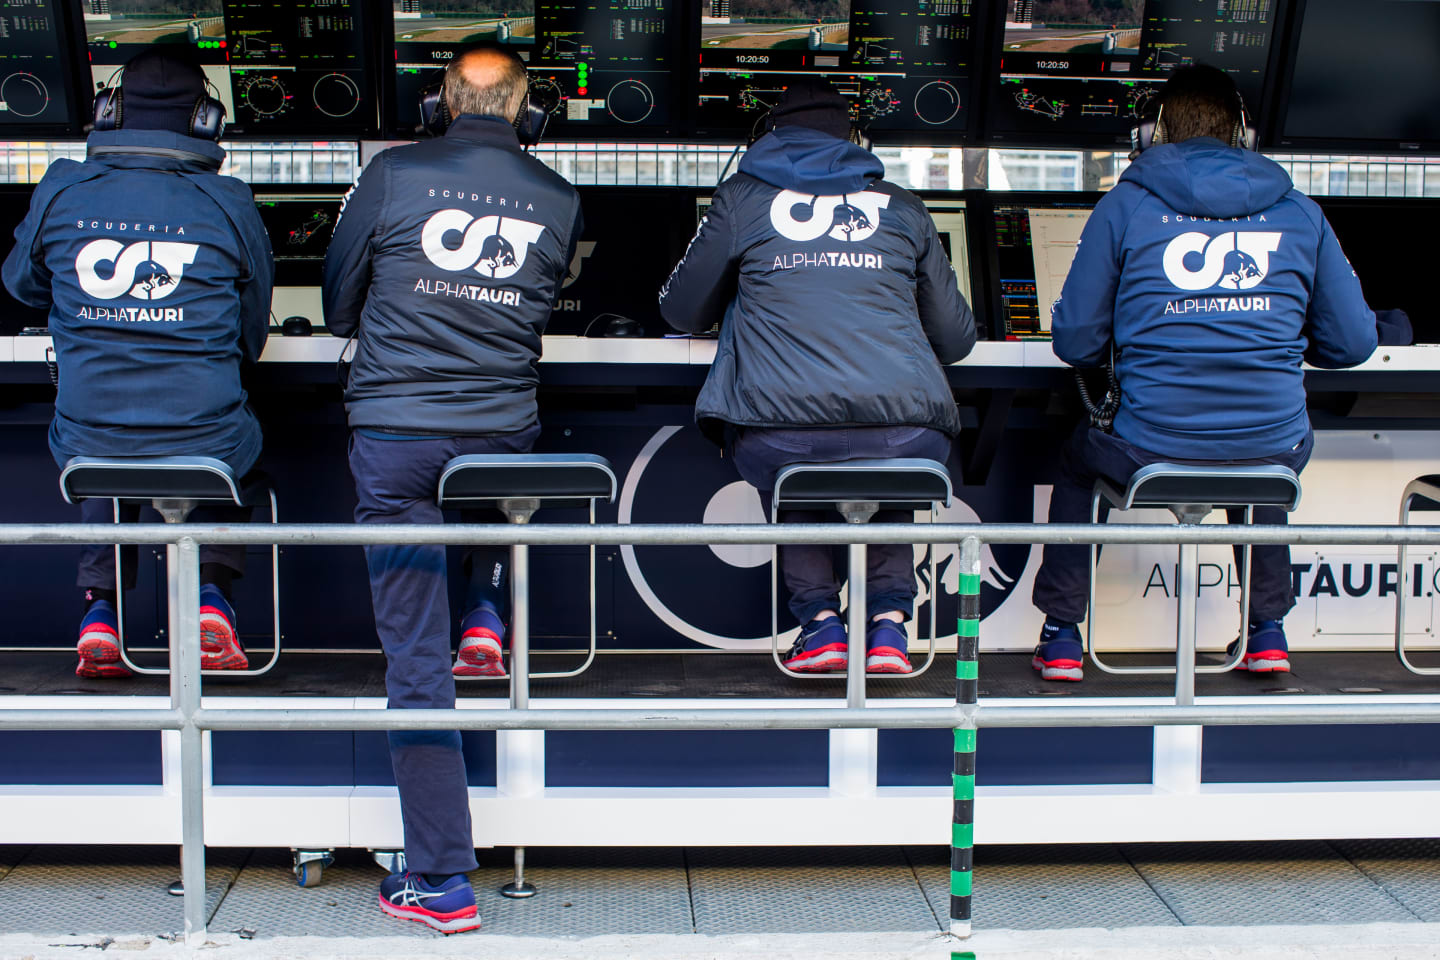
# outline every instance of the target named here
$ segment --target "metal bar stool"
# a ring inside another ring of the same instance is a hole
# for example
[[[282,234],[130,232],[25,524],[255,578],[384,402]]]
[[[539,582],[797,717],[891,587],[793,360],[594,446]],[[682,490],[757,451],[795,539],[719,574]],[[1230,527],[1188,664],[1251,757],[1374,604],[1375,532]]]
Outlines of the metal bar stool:
[[[604,457],[585,454],[469,455],[454,458],[445,465],[438,484],[437,503],[443,509],[497,508],[510,523],[525,524],[541,506],[572,508],[588,507],[591,524],[596,522],[596,500],[614,501],[617,483],[613,469]],[[571,678],[584,672],[592,664],[597,652],[596,601],[596,546],[589,546],[590,578],[590,637],[587,657],[579,667],[571,671],[529,674],[528,545],[511,545],[512,624],[510,628],[512,705],[520,709],[528,705],[528,682],[530,678]],[[458,679],[479,680],[502,678],[469,677]]]
[[[1397,554],[1396,613],[1395,620],[1395,652],[1401,664],[1413,674],[1424,676],[1440,676],[1440,667],[1423,667],[1412,664],[1408,658],[1405,646],[1405,575],[1407,555],[1407,546],[1400,545]],[[1408,525],[1410,512],[1420,500],[1419,508],[1423,510],[1440,510],[1440,475],[1426,475],[1411,481],[1406,487],[1402,495],[1399,513],[1399,524]]]
[[[121,501],[149,501],[167,523],[183,523],[200,503],[231,503],[238,506],[269,506],[272,524],[278,523],[275,492],[265,481],[242,489],[230,467],[221,460],[205,457],[175,456],[119,458],[81,457],[70,458],[59,477],[62,495],[68,504],[90,499],[111,499],[117,524]],[[272,624],[273,644],[270,659],[263,667],[245,670],[201,671],[203,675],[260,676],[273,669],[281,653],[279,606],[279,545],[272,545]],[[170,668],[149,668],[136,665],[128,656],[125,643],[124,595],[119,544],[115,548],[118,636],[118,645],[122,663],[136,674],[169,675]],[[167,544],[168,600],[173,612],[178,590],[175,578],[176,544]]]
[[[929,459],[860,459],[827,463],[803,463],[790,465],[778,473],[772,499],[771,522],[777,522],[781,508],[804,507],[837,510],[848,523],[867,523],[882,506],[889,509],[928,510],[934,523],[938,505],[949,505],[952,495],[950,477],[945,465]],[[864,707],[866,674],[863,641],[866,631],[866,590],[867,544],[851,544],[848,549],[849,600],[847,629],[853,646],[858,637],[863,655],[848,657],[847,700],[851,707]],[[825,674],[805,674],[786,669],[780,657],[778,631],[778,548],[772,544],[771,573],[772,601],[772,657],[782,673],[802,679],[826,679]],[[932,597],[930,605],[930,634],[927,655],[923,665],[909,674],[893,675],[893,679],[909,679],[920,676],[932,665],[935,655],[938,592],[935,587],[936,561],[934,548],[928,552]]]
[[[1091,523],[1098,523],[1101,498],[1117,509],[1164,508],[1173,512],[1179,525],[1198,525],[1216,508],[1244,507],[1246,524],[1250,524],[1255,506],[1279,506],[1291,513],[1298,505],[1302,491],[1296,473],[1280,465],[1234,466],[1204,466],[1158,463],[1137,470],[1123,492],[1102,479],[1096,483],[1092,496]],[[1177,661],[1174,667],[1117,667],[1102,662],[1093,642],[1098,544],[1090,545],[1089,615],[1086,626],[1086,645],[1095,666],[1111,674],[1177,674],[1177,701],[1192,703],[1195,673],[1223,673],[1234,669],[1245,656],[1248,638],[1251,545],[1244,546],[1245,577],[1242,584],[1240,637],[1235,656],[1223,665],[1196,667],[1194,662],[1197,632],[1199,545],[1181,543],[1178,548],[1179,582],[1177,588]]]

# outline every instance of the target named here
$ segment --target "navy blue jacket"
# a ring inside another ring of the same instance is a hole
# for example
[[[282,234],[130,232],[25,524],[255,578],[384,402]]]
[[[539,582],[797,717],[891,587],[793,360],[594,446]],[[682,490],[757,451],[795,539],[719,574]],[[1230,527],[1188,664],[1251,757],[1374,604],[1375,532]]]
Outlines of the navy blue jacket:
[[[1133,163],[1091,215],[1052,317],[1055,353],[1075,366],[1104,364],[1115,344],[1122,399],[1113,429],[1121,437],[1160,456],[1208,460],[1262,458],[1287,450],[1302,440],[1309,429],[1301,359],[1326,369],[1352,366],[1366,360],[1376,347],[1376,322],[1363,297],[1359,282],[1319,207],[1296,190],[1282,167],[1256,153],[1232,148],[1208,137],[1150,148]]]
[[[261,453],[261,432],[240,382],[240,362],[258,360],[267,336],[274,270],[269,239],[246,184],[218,173],[225,151],[210,142],[164,131],[122,130],[91,134],[85,161],[55,160],[37,186],[3,268],[3,284],[18,301],[46,310],[59,368],[59,387],[50,434],[51,451],[61,465],[72,456],[201,455],[224,459],[239,475],[249,470]]]
[[[464,115],[454,120],[444,137],[383,151],[367,165],[344,206],[325,260],[323,302],[326,327],[337,336],[359,336],[346,397],[350,425],[401,434],[494,435],[522,430],[534,424],[541,338],[582,228],[578,193],[567,181],[521,150],[512,125],[496,118]]]
[[[678,330],[699,334],[722,320],[717,356],[697,401],[696,419],[712,440],[720,436],[719,424],[763,427],[926,426],[955,436],[961,426],[943,365],[968,355],[975,341],[975,325],[930,215],[918,197],[883,179],[883,164],[864,149],[832,136],[800,127],[785,127],[765,135],[744,155],[737,174],[720,186],[689,248],[660,293],[661,315]]]

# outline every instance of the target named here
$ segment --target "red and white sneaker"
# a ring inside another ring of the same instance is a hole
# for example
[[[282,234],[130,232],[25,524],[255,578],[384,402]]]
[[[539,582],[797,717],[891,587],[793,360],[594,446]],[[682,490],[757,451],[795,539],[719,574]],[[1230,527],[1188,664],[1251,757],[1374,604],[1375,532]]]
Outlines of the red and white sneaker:
[[[845,628],[839,617],[831,616],[823,619],[813,620],[806,624],[783,661],[785,667],[795,672],[808,673],[843,672],[848,667],[848,641]]]
[[[1255,673],[1289,673],[1291,668],[1288,656],[1288,645],[1283,629],[1283,624],[1281,620],[1256,621],[1250,625],[1248,641],[1245,656],[1235,669]],[[1227,656],[1233,656],[1239,639],[1227,646]]]
[[[460,647],[451,673],[456,677],[505,677],[506,671],[503,662],[503,642],[505,634],[505,626],[494,606],[484,601],[463,617]]]
[[[885,619],[871,622],[867,630],[867,647],[866,672],[872,674],[908,674],[913,672],[913,667],[908,657],[908,637],[903,624]]]
[[[240,642],[234,625],[235,619],[233,611],[218,587],[205,583],[201,588],[200,597],[201,665],[203,670],[246,670],[249,666],[248,659]]]
[[[82,620],[77,648],[79,662],[76,671],[77,676],[89,678],[118,678],[131,676],[132,672],[121,661],[118,631],[118,619],[113,606],[106,600],[96,600]]]

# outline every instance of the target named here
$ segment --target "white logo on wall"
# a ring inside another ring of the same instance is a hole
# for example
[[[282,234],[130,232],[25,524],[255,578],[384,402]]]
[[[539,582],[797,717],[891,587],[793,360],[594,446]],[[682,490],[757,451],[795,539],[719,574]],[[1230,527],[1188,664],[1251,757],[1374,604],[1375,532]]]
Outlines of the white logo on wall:
[[[1191,292],[1208,290],[1216,287],[1233,290],[1246,290],[1258,286],[1268,273],[1270,255],[1278,250],[1283,235],[1278,232],[1233,232],[1221,234],[1212,238],[1202,232],[1188,232],[1176,237],[1166,248],[1163,259],[1165,275],[1178,289]],[[1202,260],[1198,269],[1191,269],[1189,264]]]
[[[141,300],[159,300],[172,293],[182,278],[184,267],[192,263],[198,250],[198,245],[189,243],[142,241],[126,245],[111,239],[99,239],[86,244],[77,255],[76,268],[79,284],[86,294],[97,299],[111,300],[126,294]],[[103,266],[109,264],[108,276],[101,276]]]
[[[482,276],[493,279],[505,279],[519,272],[524,263],[530,246],[539,240],[545,229],[542,225],[516,218],[491,215],[476,219],[465,210],[447,209],[436,213],[427,221],[422,231],[422,249],[430,261],[441,269],[458,272],[473,269]],[[453,248],[447,245],[445,237],[452,232],[462,234],[460,246]]]
[[[568,274],[562,284],[562,289],[567,288],[579,279],[583,268],[583,261],[593,254],[596,245],[596,241],[579,241],[576,245],[576,251],[569,265]]]
[[[770,207],[770,218],[775,230],[787,239],[800,242],[812,241],[826,236],[839,241],[858,242],[868,239],[878,229],[881,210],[887,208],[890,198],[888,194],[867,191],[854,194],[831,196],[816,196],[785,189],[775,197]]]

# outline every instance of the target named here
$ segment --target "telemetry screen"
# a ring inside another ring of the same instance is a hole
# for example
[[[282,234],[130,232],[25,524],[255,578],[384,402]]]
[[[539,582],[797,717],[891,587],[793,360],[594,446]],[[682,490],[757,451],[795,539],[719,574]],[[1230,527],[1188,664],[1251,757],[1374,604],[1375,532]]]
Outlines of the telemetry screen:
[[[262,194],[256,196],[255,203],[269,235],[276,268],[276,284],[280,286],[312,286],[320,284],[324,258],[339,215],[342,197],[331,194]]]
[[[397,135],[413,136],[420,121],[418,106],[422,89],[441,80],[440,69],[467,47],[484,43],[508,46],[526,61],[534,84],[547,87],[557,104],[547,130],[547,135],[579,134],[602,126],[636,133],[648,128],[663,129],[673,124],[677,106],[672,99],[670,76],[678,67],[684,0],[391,0],[394,20],[395,92],[392,126]]]
[[[227,135],[257,135],[358,136],[378,129],[378,117],[361,16],[362,0],[82,0],[94,80],[98,87],[108,83],[118,67],[153,43],[183,47],[189,57],[199,61],[227,109]]]
[[[1000,298],[1000,332],[1006,340],[1048,339],[1051,332],[1051,307],[1058,298],[1079,244],[1079,238],[1092,210],[1088,206],[1060,205],[1047,207],[1000,204],[993,209]]]
[[[1005,0],[1007,11],[989,124],[994,139],[1073,143],[1080,139],[1098,143],[1125,142],[1135,121],[1143,116],[1170,72],[1180,66],[1201,61],[1232,74],[1253,117],[1258,117],[1280,0]]]
[[[74,124],[72,61],[67,51],[64,28],[56,0],[0,0],[0,127],[8,137],[21,128],[33,128],[37,133],[51,129],[62,134]]]
[[[703,136],[747,136],[762,132],[765,116],[795,76],[821,74],[851,101],[852,120],[880,136],[889,131],[937,132],[966,130],[969,117],[969,70],[975,47],[975,0],[703,0],[700,36],[698,127]]]

